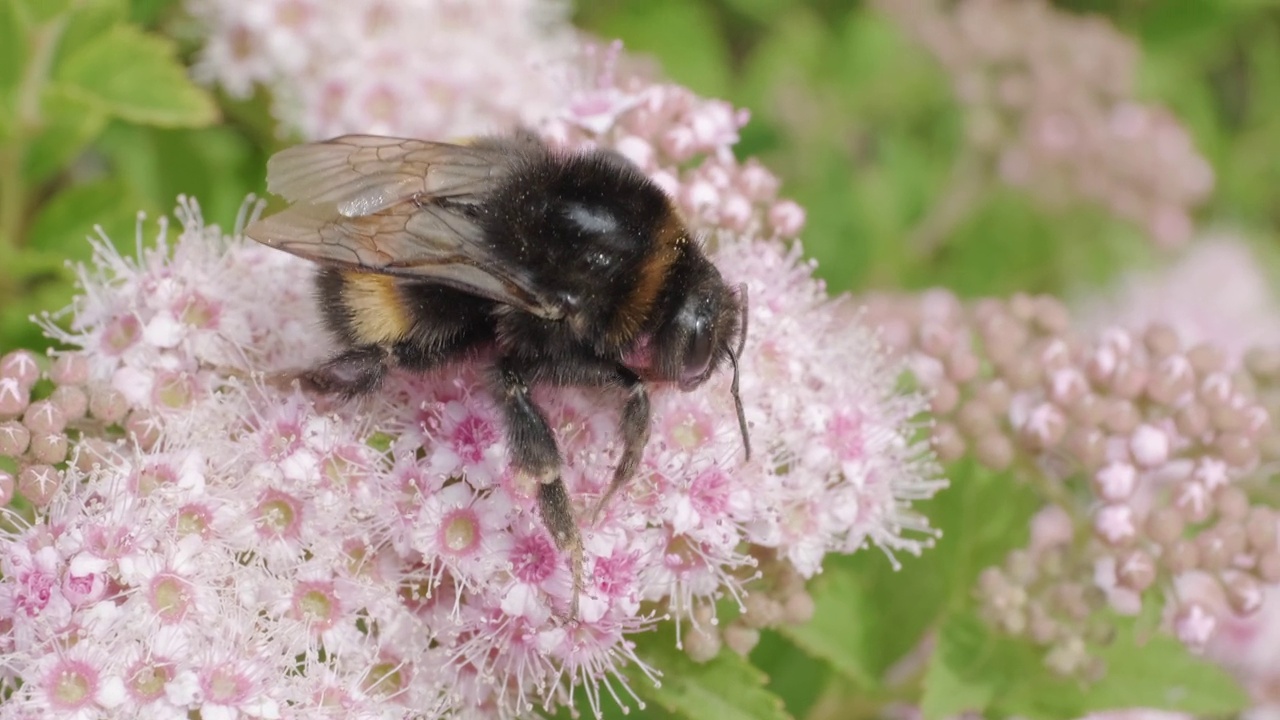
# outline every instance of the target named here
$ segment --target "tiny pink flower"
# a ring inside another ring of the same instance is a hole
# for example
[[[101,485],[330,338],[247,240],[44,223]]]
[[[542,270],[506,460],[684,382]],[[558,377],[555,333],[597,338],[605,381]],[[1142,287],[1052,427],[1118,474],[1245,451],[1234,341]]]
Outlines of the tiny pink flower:
[[[500,475],[505,457],[505,444],[501,419],[493,407],[473,402],[454,401],[446,404],[441,411],[437,429],[433,433],[439,444],[429,471],[435,474],[464,476],[474,484],[484,485],[492,482]]]
[[[72,558],[64,576],[61,590],[62,594],[72,605],[77,607],[92,604],[102,598],[107,589],[109,564],[106,560],[87,553],[80,553]]]
[[[1095,484],[1102,499],[1111,502],[1118,502],[1126,500],[1133,494],[1137,480],[1137,473],[1134,467],[1126,463],[1113,462],[1098,470],[1095,476]]]
[[[1096,511],[1094,519],[1094,527],[1099,536],[1111,545],[1117,545],[1128,541],[1135,537],[1137,530],[1135,523],[1133,507],[1123,504],[1112,504],[1103,506]]]
[[[118,704],[121,698],[117,697],[115,688],[107,683],[98,668],[85,661],[66,658],[58,661],[45,671],[40,681],[44,704],[59,717],[71,720],[87,720],[99,716],[105,708]]]
[[[1143,467],[1153,467],[1163,464],[1169,458],[1170,444],[1168,436],[1161,430],[1150,425],[1144,424],[1137,427],[1133,432],[1130,438],[1130,450],[1136,462]]]
[[[1174,505],[1182,511],[1191,522],[1203,522],[1208,518],[1212,510],[1212,492],[1203,482],[1195,481],[1187,481],[1180,484],[1174,491]]]
[[[1182,643],[1193,650],[1202,650],[1212,638],[1217,625],[1216,617],[1210,613],[1198,601],[1187,604],[1180,609],[1175,616],[1173,628],[1175,634]]]
[[[16,613],[26,618],[51,617],[64,617],[68,614],[67,601],[59,590],[62,567],[62,559],[54,547],[42,547],[33,552],[24,545],[16,544],[11,546],[3,559],[4,575],[15,580],[10,601],[11,606]]]
[[[1199,459],[1193,472],[1193,476],[1197,482],[1203,485],[1207,493],[1211,493],[1224,486],[1230,481],[1228,466],[1223,460],[1215,457],[1204,457]]]

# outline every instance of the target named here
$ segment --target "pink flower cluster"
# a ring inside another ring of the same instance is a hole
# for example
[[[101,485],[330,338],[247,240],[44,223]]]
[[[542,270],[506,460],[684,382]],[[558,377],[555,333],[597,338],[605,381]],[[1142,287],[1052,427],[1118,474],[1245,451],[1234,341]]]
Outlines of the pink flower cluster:
[[[577,691],[598,714],[602,692],[636,705],[619,668],[639,661],[631,636],[673,615],[705,636],[717,599],[735,597],[750,622],[725,642],[744,652],[756,627],[803,618],[803,585],[786,579],[811,577],[829,552],[854,552],[872,543],[893,551],[917,552],[933,538],[909,504],[943,485],[915,424],[926,403],[896,387],[899,371],[845,301],[829,299],[797,246],[781,242],[800,228],[799,208],[775,199],[776,181],[760,167],[731,160],[739,114],[668,86],[613,83],[608,73],[546,127],[557,142],[654,151],[645,168],[659,174],[716,242],[715,260],[731,283],[746,282],[752,307],[740,387],[757,454],[744,465],[727,372],[694,393],[654,387],[652,436],[638,476],[598,523],[584,527],[587,583],[576,622],[562,619],[571,591],[569,568],[537,517],[535,489],[509,466],[501,419],[475,366],[463,365],[426,376],[396,374],[374,398],[347,404],[302,394],[288,378],[331,352],[308,291],[310,264],[202,225],[193,203],[183,203],[181,236],[127,261],[101,242],[66,331],[52,329],[80,370],[67,378],[23,371],[7,421],[25,427],[44,379],[127,404],[109,416],[81,409],[65,427],[70,461],[49,463],[50,490],[29,500],[31,513],[4,533],[0,617],[12,618],[0,644],[0,680],[12,694],[0,717],[172,717],[198,711],[202,718],[433,717],[463,712],[509,717],[567,704]],[[619,452],[616,399],[603,392],[540,389],[536,396],[553,424],[565,461],[565,478],[581,518],[603,490]],[[9,455],[30,463],[27,445]]]
[[[1265,502],[1264,484],[1279,452],[1273,418],[1280,407],[1280,351],[1261,349],[1233,358],[1211,343],[1186,344],[1172,328],[1156,323],[1131,331],[1115,328],[1096,333],[1078,331],[1065,307],[1053,298],[1024,296],[966,304],[942,290],[898,305],[885,297],[874,303],[871,315],[883,317],[933,395],[935,445],[944,461],[967,455],[992,470],[1014,472],[1038,492],[1046,504],[1033,523],[1031,543],[982,573],[976,593],[990,622],[1010,634],[1024,636],[1046,648],[1045,662],[1060,673],[1093,676],[1105,671],[1094,651],[1108,611],[1136,615],[1145,605],[1165,612],[1165,629],[1195,651],[1206,650],[1221,627],[1248,627],[1280,578],[1280,517]]]
[[[567,21],[567,6],[557,0],[347,0],[188,0],[186,6],[202,23],[208,37],[195,70],[198,76],[217,83],[234,97],[249,97],[257,85],[266,87],[274,94],[274,113],[286,130],[314,140],[354,131],[441,139],[500,129],[514,122],[539,118],[561,106],[570,93],[568,61],[578,43]]]
[[[1094,204],[1142,228],[1156,245],[1167,248],[1185,244],[1193,234],[1192,210],[1207,198],[1215,183],[1212,168],[1198,152],[1189,133],[1167,109],[1136,99],[1135,80],[1139,52],[1134,42],[1101,18],[1075,15],[1044,0],[880,0],[877,5],[938,58],[951,78],[968,120],[967,150],[1002,181],[1027,191],[1053,207],[1080,202]],[[980,182],[980,178],[962,178],[966,183]]]

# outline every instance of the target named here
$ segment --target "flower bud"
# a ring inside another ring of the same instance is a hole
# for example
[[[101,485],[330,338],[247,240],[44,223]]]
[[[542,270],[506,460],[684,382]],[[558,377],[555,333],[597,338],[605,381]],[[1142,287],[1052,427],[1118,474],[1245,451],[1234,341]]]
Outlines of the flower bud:
[[[60,473],[54,468],[48,465],[31,465],[21,470],[18,477],[17,488],[19,493],[34,505],[38,507],[44,507],[55,497],[61,486],[62,478]]]
[[[1141,549],[1132,549],[1122,554],[1116,561],[1116,581],[1121,586],[1140,593],[1144,591],[1153,584],[1156,578],[1157,572],[1154,560],[1149,553]]]
[[[740,656],[746,657],[756,646],[760,639],[760,630],[737,623],[731,623],[725,630],[723,634],[724,644]]]

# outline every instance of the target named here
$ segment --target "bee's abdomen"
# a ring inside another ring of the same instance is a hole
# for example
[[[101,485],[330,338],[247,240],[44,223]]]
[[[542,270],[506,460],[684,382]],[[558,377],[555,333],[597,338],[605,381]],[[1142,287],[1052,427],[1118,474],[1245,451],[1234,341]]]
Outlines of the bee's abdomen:
[[[405,339],[413,326],[413,320],[401,297],[396,277],[326,268],[319,273],[317,284],[326,323],[332,331],[351,345],[393,345]]]

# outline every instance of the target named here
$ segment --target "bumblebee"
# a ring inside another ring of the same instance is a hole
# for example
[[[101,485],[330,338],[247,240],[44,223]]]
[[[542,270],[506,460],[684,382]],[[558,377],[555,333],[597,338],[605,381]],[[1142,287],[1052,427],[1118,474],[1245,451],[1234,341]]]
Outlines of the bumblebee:
[[[746,287],[730,288],[687,229],[667,195],[622,155],[609,151],[557,152],[528,131],[456,144],[353,134],[286,149],[268,160],[268,189],[291,203],[288,209],[249,224],[244,234],[261,243],[319,263],[318,294],[325,323],[344,349],[301,377],[309,388],[350,398],[376,391],[392,368],[425,372],[490,351],[490,386],[503,415],[513,468],[537,478],[539,513],[559,550],[572,555],[573,597],[569,617],[576,617],[582,582],[583,544],[561,473],[562,458],[548,421],[530,394],[537,385],[616,388],[623,396],[620,426],[622,454],[608,487],[593,507],[592,522],[635,474],[650,433],[649,383],[673,383],[686,392],[698,387],[727,362],[733,368],[732,390],[747,458],[751,451],[738,385],[738,365],[747,326]]]

